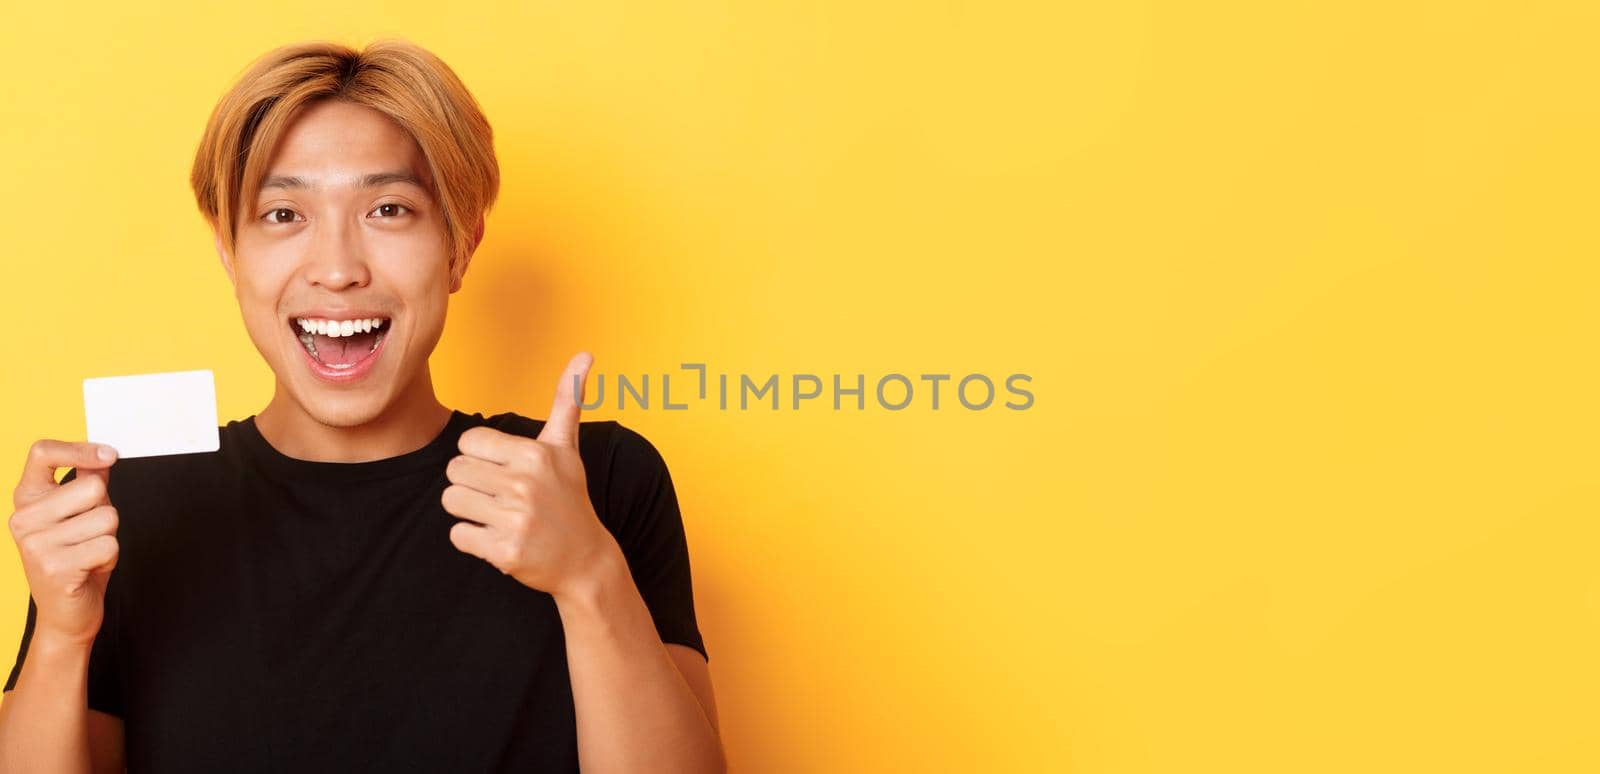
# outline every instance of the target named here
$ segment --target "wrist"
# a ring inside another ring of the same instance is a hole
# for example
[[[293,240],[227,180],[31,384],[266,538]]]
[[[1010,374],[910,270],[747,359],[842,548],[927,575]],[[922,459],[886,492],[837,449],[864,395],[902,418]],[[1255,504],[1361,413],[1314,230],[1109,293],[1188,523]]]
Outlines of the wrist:
[[[565,612],[577,610],[593,611],[603,607],[603,601],[619,583],[632,583],[631,574],[619,546],[609,538],[581,567],[564,586],[553,594],[559,610]]]
[[[38,660],[61,663],[87,659],[92,650],[94,640],[61,634],[38,628],[29,642],[27,658],[31,661]]]

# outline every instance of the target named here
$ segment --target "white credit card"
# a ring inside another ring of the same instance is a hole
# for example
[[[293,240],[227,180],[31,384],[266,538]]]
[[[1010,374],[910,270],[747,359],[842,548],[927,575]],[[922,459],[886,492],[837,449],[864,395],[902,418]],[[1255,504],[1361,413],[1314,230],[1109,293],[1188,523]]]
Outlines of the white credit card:
[[[83,384],[87,441],[111,445],[122,458],[218,451],[219,438],[213,373],[209,369],[84,379]]]

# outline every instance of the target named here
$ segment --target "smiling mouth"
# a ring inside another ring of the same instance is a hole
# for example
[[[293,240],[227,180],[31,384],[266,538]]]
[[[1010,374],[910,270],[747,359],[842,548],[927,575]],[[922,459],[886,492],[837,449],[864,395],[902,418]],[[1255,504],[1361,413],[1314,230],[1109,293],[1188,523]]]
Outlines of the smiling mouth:
[[[390,318],[379,317],[353,320],[334,320],[319,318],[289,318],[288,323],[290,329],[311,357],[319,363],[332,369],[339,370],[351,368],[375,350],[389,332]]]

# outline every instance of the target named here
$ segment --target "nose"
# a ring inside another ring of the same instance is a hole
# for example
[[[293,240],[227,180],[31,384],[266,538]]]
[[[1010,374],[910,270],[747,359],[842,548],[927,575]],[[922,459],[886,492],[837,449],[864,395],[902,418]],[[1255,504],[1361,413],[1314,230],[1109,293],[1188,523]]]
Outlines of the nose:
[[[370,283],[370,272],[364,249],[356,229],[340,223],[323,220],[316,229],[310,247],[311,253],[305,264],[305,277],[310,284],[337,291],[352,287],[364,287]]]

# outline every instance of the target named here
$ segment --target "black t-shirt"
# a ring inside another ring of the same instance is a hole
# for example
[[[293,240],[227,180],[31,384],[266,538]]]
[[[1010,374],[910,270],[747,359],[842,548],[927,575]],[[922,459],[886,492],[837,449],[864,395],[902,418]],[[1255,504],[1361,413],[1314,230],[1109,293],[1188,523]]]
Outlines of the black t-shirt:
[[[111,469],[108,495],[119,513],[119,561],[108,582],[104,622],[90,652],[88,707],[123,717],[130,772],[403,772],[578,772],[576,724],[562,625],[552,597],[453,547],[447,532],[459,520],[441,507],[446,467],[462,431],[478,424],[533,438],[544,422],[508,413],[490,417],[454,411],[443,431],[425,447],[396,457],[357,463],[307,461],[284,456],[264,440],[251,417],[226,424],[218,452],[120,460]],[[613,421],[581,423],[580,448],[594,510],[618,542],[662,640],[705,651],[694,614],[688,548],[673,486],[662,457],[643,436]],[[34,628],[36,608],[30,596],[25,632],[5,690],[15,685]]]

